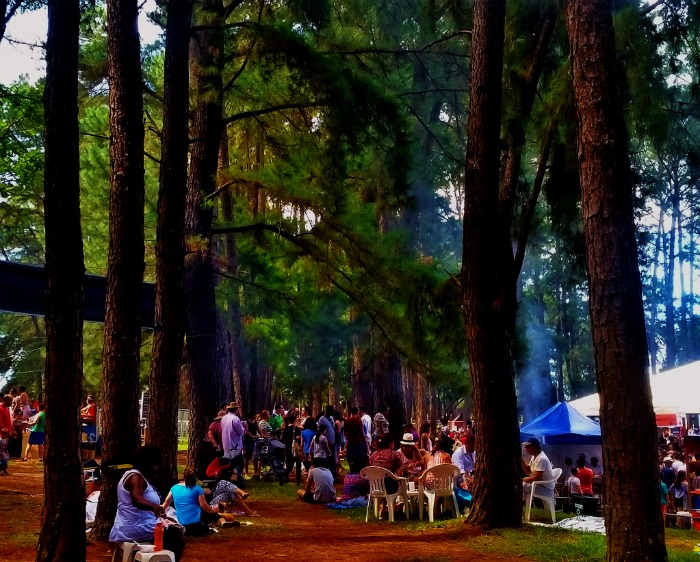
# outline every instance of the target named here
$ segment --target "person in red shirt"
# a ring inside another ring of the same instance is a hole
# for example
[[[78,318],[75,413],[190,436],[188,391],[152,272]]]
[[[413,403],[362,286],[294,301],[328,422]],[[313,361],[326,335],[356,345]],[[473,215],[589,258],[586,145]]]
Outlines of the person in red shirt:
[[[90,425],[94,425],[96,421],[97,409],[96,403],[93,396],[89,395],[87,398],[87,405],[81,409],[81,419],[83,423]]]
[[[12,395],[8,394],[3,397],[2,401],[2,405],[0,405],[0,428],[7,428],[9,433],[9,437],[15,437],[16,435],[15,431],[13,426],[12,417],[10,413],[10,408],[12,404],[13,400]]]
[[[593,484],[593,471],[585,466],[585,458],[579,458],[576,462],[578,469],[578,477],[580,481],[581,489],[582,494],[587,495],[593,495],[593,490],[592,486]]]

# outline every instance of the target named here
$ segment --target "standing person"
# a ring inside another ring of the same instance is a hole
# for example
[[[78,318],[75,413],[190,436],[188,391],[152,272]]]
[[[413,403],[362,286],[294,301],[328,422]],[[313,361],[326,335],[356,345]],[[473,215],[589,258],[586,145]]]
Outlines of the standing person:
[[[673,484],[669,490],[669,496],[673,502],[674,510],[677,511],[681,510],[686,512],[690,508],[689,493],[689,488],[686,479],[686,473],[684,470],[680,470]]]
[[[305,420],[302,433],[301,432],[303,460],[304,467],[308,471],[310,469],[313,456],[311,446],[316,434],[317,428],[316,420],[312,416],[308,416]]]
[[[334,471],[336,475],[340,475],[344,471],[340,462],[340,455],[341,451],[346,444],[344,430],[344,424],[345,420],[339,410],[335,410],[333,415],[334,419],[335,440],[334,443],[334,459],[336,466]]]
[[[7,428],[11,431],[11,435],[14,435],[14,429],[11,412],[11,407],[13,400],[12,396],[10,394],[6,394],[2,399],[0,406],[0,428]]]
[[[317,459],[321,459],[320,462],[330,470],[334,465],[333,453],[326,434],[327,432],[327,426],[323,426],[319,425],[316,433],[311,444],[310,450],[313,461]]]
[[[430,430],[432,429],[429,422],[425,422],[421,424],[419,432],[420,434],[420,449],[424,450],[430,453],[432,451],[433,447]]]
[[[206,441],[210,444],[217,456],[221,456],[223,453],[222,430],[221,421],[227,413],[224,409],[218,412],[217,416],[210,425],[208,429]]]
[[[385,404],[380,404],[377,409],[377,413],[375,414],[373,422],[374,426],[373,440],[378,442],[380,438],[389,433],[389,424],[386,416],[388,413],[389,407]]]
[[[583,494],[581,487],[581,483],[578,477],[578,467],[571,467],[571,476],[568,478],[566,483],[569,494],[569,496],[582,496]]]
[[[323,427],[326,431],[325,434],[331,453],[331,460],[328,460],[328,466],[331,471],[335,473],[335,468],[338,462],[338,460],[335,455],[336,451],[335,444],[336,440],[335,421],[333,417],[334,409],[332,405],[326,405],[325,414],[319,418],[318,423],[319,429]]]
[[[282,440],[285,446],[285,453],[286,473],[287,479],[294,468],[296,475],[296,481],[297,485],[301,485],[301,446],[300,442],[301,436],[301,432],[296,425],[296,416],[290,415],[285,419],[282,434]]]
[[[280,431],[282,427],[284,416],[284,407],[282,403],[276,403],[272,416],[270,418],[270,425],[272,429],[272,436],[279,436]]]
[[[353,407],[349,418],[344,421],[344,430],[347,442],[346,449],[346,459],[349,464],[354,464],[358,471],[368,465],[368,452],[362,420],[359,411],[358,407]]]
[[[603,473],[603,468],[598,458],[594,456],[595,457],[591,457],[590,461],[591,467],[590,467],[593,472],[594,476],[601,476]]]
[[[3,426],[0,430],[0,476],[7,476],[10,474],[6,471],[8,470],[10,456],[9,451],[10,430]]]
[[[410,433],[413,437],[413,442],[416,444],[420,442],[420,436],[418,432],[416,430],[412,422],[409,421],[403,425],[404,433]]]
[[[18,408],[14,410],[12,422],[13,422],[14,437],[10,437],[8,448],[9,454],[11,458],[21,458],[22,454],[22,436],[24,432],[25,423],[23,419],[22,411]]]
[[[297,491],[297,495],[300,500],[309,503],[327,503],[334,502],[336,498],[333,473],[324,466],[322,459],[318,458],[314,458],[313,465],[308,475],[306,489]]]
[[[246,430],[243,438],[244,450],[244,474],[248,475],[250,462],[253,458],[255,446],[255,440],[258,435],[258,423],[256,419],[256,412],[252,410],[247,413]]]
[[[367,442],[367,448],[368,456],[371,452],[372,434],[372,419],[366,411],[365,406],[360,406],[359,409],[360,416],[362,423],[363,430],[366,442]]]
[[[527,498],[533,482],[544,480],[549,481],[553,480],[552,467],[551,462],[547,456],[542,450],[539,440],[534,437],[523,443],[526,451],[530,458],[529,462],[526,462],[524,458],[521,459],[523,469],[527,476],[523,480],[523,492]],[[539,486],[538,494],[545,495],[554,495],[554,482],[545,485]],[[579,470],[579,479],[580,477],[580,468]]]
[[[228,404],[227,409],[227,414],[222,418],[221,422],[223,457],[229,461],[232,468],[236,468],[237,478],[237,485],[240,487],[243,480],[243,435],[245,431],[244,427],[237,413],[239,406],[235,401]]]
[[[32,427],[22,461],[26,462],[28,458],[32,445],[37,445],[38,448],[39,462],[43,462],[44,458],[44,450],[45,432],[46,418],[44,410],[45,406],[42,402],[39,405],[39,411],[35,416],[33,421],[29,423],[29,427]]]
[[[258,434],[261,439],[270,439],[272,436],[272,428],[269,422],[270,416],[268,410],[262,410],[259,415],[259,419],[257,423]],[[254,476],[252,477],[256,480],[260,478],[260,463],[259,459],[260,453],[260,448],[263,444],[262,440],[255,443],[253,454]]]
[[[159,518],[165,516],[165,510],[160,503],[160,497],[148,480],[155,472],[162,459],[157,447],[150,445],[146,445],[137,450],[132,461],[133,469],[126,472],[119,481],[117,488],[117,512],[109,538],[111,543],[153,541],[156,524]],[[174,552],[176,560],[180,560],[184,546],[184,542],[179,531],[173,527],[169,527],[165,529],[163,541],[164,548]]]

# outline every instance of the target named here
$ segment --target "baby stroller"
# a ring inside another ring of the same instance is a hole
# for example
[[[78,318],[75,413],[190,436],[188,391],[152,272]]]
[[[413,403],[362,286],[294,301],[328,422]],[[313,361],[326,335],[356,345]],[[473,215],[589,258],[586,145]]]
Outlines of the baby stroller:
[[[285,459],[285,447],[283,443],[276,439],[261,439],[257,440],[256,444],[260,466],[260,474],[262,479],[271,482],[278,481],[281,485],[289,481],[286,474]]]

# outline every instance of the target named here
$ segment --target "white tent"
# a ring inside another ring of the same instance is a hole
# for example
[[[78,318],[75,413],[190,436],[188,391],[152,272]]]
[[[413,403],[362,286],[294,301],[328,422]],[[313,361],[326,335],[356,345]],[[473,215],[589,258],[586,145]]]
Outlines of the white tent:
[[[700,360],[693,363],[666,371],[650,377],[653,405],[656,413],[666,413],[671,412],[685,414],[700,414]],[[585,416],[600,416],[599,394],[594,394],[569,402],[569,404]],[[630,392],[634,392],[634,389],[630,388]]]

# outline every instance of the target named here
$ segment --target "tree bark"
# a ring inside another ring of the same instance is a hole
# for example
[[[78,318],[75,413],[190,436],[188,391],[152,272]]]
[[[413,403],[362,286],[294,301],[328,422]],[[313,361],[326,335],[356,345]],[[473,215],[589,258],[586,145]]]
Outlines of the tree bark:
[[[243,330],[241,314],[241,286],[234,278],[228,301],[230,309],[229,321],[231,328],[232,379],[235,393],[235,398],[246,413],[250,408],[250,402],[248,394],[248,388],[249,382],[246,369],[245,350],[243,339]],[[228,273],[235,278],[239,275],[238,258],[238,253],[235,235],[231,233],[225,236],[225,254]],[[230,189],[225,189],[221,196],[222,219],[229,225],[233,225],[233,199]],[[229,155],[228,136],[224,127],[222,131],[219,159],[219,169],[227,168],[229,164]]]
[[[666,354],[664,365],[667,370],[676,365],[678,352],[676,333],[676,317],[674,303],[676,248],[676,224],[679,219],[680,187],[675,171],[669,167],[668,171],[672,185],[672,218],[669,233],[669,245],[667,257],[664,284],[665,320],[665,334]]]
[[[47,289],[46,308],[46,449],[44,471],[44,500],[41,529],[36,555],[36,561],[85,560],[84,503],[80,501],[83,496],[82,468],[79,453],[81,433],[80,414],[83,368],[83,284],[84,268],[80,210],[78,103],[78,61],[80,13],[79,2],[50,0],[48,6],[47,71],[44,95],[45,142],[44,205]],[[33,317],[34,326],[38,332],[38,324]]]
[[[190,42],[191,78],[195,85],[196,99],[192,123],[192,137],[197,140],[191,144],[186,217],[186,231],[189,236],[189,254],[185,262],[185,287],[187,307],[186,347],[189,364],[189,393],[191,402],[189,430],[189,444],[188,467],[202,469],[200,450],[209,425],[223,402],[228,400],[219,377],[220,373],[216,357],[217,343],[217,318],[215,294],[216,248],[211,239],[213,209],[206,198],[215,191],[219,148],[222,124],[222,87],[221,68],[223,53],[223,30],[217,27],[223,20],[223,5],[221,0],[204,0],[195,16],[197,21],[208,24],[207,28],[198,30]]]
[[[109,219],[110,229],[104,333],[102,396],[103,444],[102,449],[103,465],[130,461],[141,441],[138,420],[138,398],[141,331],[141,304],[144,263],[144,140],[142,82],[138,25],[138,8],[136,0],[107,0],[110,128],[110,188]],[[106,538],[116,514],[118,474],[105,469],[93,534],[94,538]]]
[[[618,562],[667,561],[663,522],[659,503],[658,459],[656,455],[656,430],[647,368],[647,348],[633,215],[633,187],[627,143],[627,134],[619,88],[612,19],[609,4],[604,0],[569,0],[566,13],[572,63],[574,98],[577,120],[578,155],[589,288],[589,301],[603,440],[603,464],[606,468],[606,498],[605,509],[607,560]]]
[[[519,477],[520,451],[511,343],[515,314],[515,280],[512,272],[513,260],[509,225],[499,223],[499,149],[505,9],[505,0],[476,0],[474,13],[465,190],[464,239],[463,249],[462,278],[466,339],[472,385],[474,416],[477,428],[476,447],[478,451],[474,495],[476,499],[468,520],[472,524],[487,528],[519,526],[522,518],[522,485]]]
[[[161,450],[163,462],[153,479],[153,484],[162,491],[168,490],[177,480],[177,421],[180,374],[184,340],[184,224],[187,181],[189,76],[188,71],[188,40],[192,9],[191,0],[170,0],[168,4],[168,18],[166,30],[164,74],[164,105],[156,250],[156,278],[155,319],[149,387],[150,398],[157,406],[148,410],[148,441]]]

